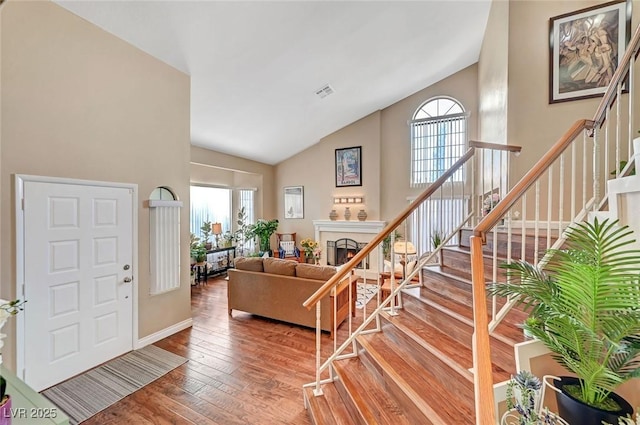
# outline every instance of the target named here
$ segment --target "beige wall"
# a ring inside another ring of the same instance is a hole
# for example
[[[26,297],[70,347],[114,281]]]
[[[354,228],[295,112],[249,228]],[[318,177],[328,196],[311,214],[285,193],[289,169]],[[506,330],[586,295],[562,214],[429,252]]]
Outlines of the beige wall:
[[[477,139],[478,79],[478,66],[474,64],[439,82],[412,95],[383,110],[381,122],[381,156],[382,160],[380,181],[381,185],[381,216],[385,220],[389,220],[396,216],[407,204],[407,196],[417,196],[423,189],[409,187],[410,161],[410,129],[407,123],[413,116],[418,107],[428,99],[439,96],[448,96],[456,99],[462,104],[465,110],[471,113],[469,120],[469,139]]]
[[[144,337],[191,317],[188,266],[181,273],[181,289],[160,295],[149,297],[149,211],[143,203],[156,186],[170,186],[188,206],[189,193],[190,115],[190,84],[189,77],[52,3],[47,1],[10,2],[3,7],[1,19],[2,139],[0,161],[2,196],[0,238],[2,247],[0,290],[3,298],[15,298],[15,252],[14,175],[25,174],[138,184],[139,337]],[[188,208],[182,208],[182,264],[189,264]],[[3,353],[11,365],[15,364],[13,343],[15,336],[13,330]]]
[[[309,237],[314,238],[314,229],[312,221],[322,219],[327,220],[331,209],[335,208],[339,215],[339,220],[344,220],[345,205],[333,206],[333,196],[364,195],[365,205],[350,205],[353,220],[357,220],[356,215],[360,209],[365,209],[369,219],[379,219],[380,215],[380,112],[375,112],[324,138],[317,144],[277,165],[276,170],[276,193],[277,217],[280,221],[278,232],[296,232],[298,240]],[[362,146],[362,186],[335,187],[335,149],[351,147]],[[284,219],[284,186],[304,186],[304,219]]]
[[[506,131],[507,127],[508,66],[509,28],[509,1],[494,1],[492,4],[483,42],[478,65],[479,112],[478,110],[479,140],[486,142],[508,144]]]
[[[523,146],[523,154],[514,159],[511,178],[513,183],[527,171],[569,128],[577,119],[592,119],[601,98],[578,100],[552,104],[548,103],[549,77],[549,18],[566,13],[606,2],[600,1],[517,1],[511,0],[509,4],[508,79],[508,143]],[[637,12],[632,24],[633,30],[638,25]],[[640,7],[640,2],[633,2],[635,11]]]
[[[438,96],[450,96],[460,101],[466,110],[471,112],[469,134],[473,139],[477,133],[477,65],[472,65],[451,76],[400,101],[382,110],[369,115],[324,138],[317,144],[277,165],[276,170],[276,187],[277,213],[281,223],[279,230],[298,233],[298,238],[313,237],[313,219],[327,219],[332,208],[336,209],[339,215],[338,220],[343,220],[345,205],[333,206],[333,196],[360,195],[365,196],[365,205],[351,205],[352,221],[360,208],[365,208],[369,220],[390,220],[407,205],[407,198],[419,194],[422,190],[409,187],[410,133],[408,123],[419,106],[428,99]],[[363,183],[361,187],[335,188],[335,149],[362,145]],[[305,219],[283,219],[283,186],[304,185]]]
[[[270,165],[194,146],[192,146],[190,155],[191,161],[191,182],[213,185],[240,188],[256,188],[256,218],[264,218],[268,219],[277,218],[276,206],[275,173],[275,167]],[[236,214],[234,210],[234,219]]]

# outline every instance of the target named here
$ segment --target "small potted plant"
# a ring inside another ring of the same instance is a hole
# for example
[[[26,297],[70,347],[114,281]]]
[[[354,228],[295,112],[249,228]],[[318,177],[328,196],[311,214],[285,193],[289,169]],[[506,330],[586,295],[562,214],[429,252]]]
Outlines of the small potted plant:
[[[256,223],[250,226],[246,234],[248,238],[257,237],[259,241],[259,249],[261,254],[268,253],[269,256],[271,251],[270,246],[270,239],[273,234],[277,229],[279,222],[277,219],[267,220],[263,219],[259,219]]]
[[[231,247],[236,238],[236,237],[233,232],[227,231],[222,235],[223,241],[223,247],[228,248],[226,247]]]
[[[204,243],[205,248],[208,250],[212,248],[212,243],[208,241],[212,233],[212,222],[208,221],[205,221],[201,226],[200,231],[201,229],[201,241],[203,245]]]
[[[575,374],[577,378],[563,377],[553,384],[561,391],[556,393],[560,416],[571,424],[599,425],[603,422],[616,423],[618,419],[633,412],[632,406],[613,391],[621,384],[640,375],[640,265],[640,251],[628,248],[635,242],[632,231],[626,226],[619,226],[615,220],[595,221],[577,224],[567,231],[566,249],[550,251],[552,258],[544,270],[523,260],[503,265],[512,278],[511,283],[490,285],[488,293],[500,296],[519,297],[519,302],[530,314],[532,320],[527,320],[522,327],[546,346],[561,365]]]
[[[566,423],[551,413],[545,408],[540,410],[540,406],[542,395],[542,381],[528,371],[519,371],[507,384],[507,390],[506,394],[508,411],[503,416],[501,420],[501,425],[558,425]]]

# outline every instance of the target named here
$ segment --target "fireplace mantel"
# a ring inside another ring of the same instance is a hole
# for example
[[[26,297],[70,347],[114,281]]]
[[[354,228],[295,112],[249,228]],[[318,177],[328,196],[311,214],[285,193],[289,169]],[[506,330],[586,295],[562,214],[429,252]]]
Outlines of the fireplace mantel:
[[[321,232],[352,233],[378,234],[385,226],[387,222],[370,220],[366,221],[350,221],[342,220],[338,221],[324,220],[313,220],[315,231],[315,240],[321,240]]]
[[[349,238],[357,242],[367,243],[386,226],[386,222],[370,220],[362,221],[354,221],[338,220],[334,221],[328,220],[313,220],[315,231],[315,240],[319,242],[324,253],[326,249],[328,240],[335,240],[341,238]],[[369,270],[357,270],[356,273],[362,277],[366,274],[368,278],[376,278],[377,274],[375,272],[382,263],[382,253],[379,249],[379,254],[370,257]],[[326,256],[320,261],[326,265]]]

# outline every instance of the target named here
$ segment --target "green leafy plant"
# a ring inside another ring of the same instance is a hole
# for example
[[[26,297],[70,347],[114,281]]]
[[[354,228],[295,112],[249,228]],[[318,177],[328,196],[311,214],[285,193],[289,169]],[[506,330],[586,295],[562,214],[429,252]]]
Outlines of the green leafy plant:
[[[430,237],[433,249],[435,249],[442,244],[443,239],[443,235],[440,231],[436,230],[434,231],[433,231]]]
[[[201,231],[201,240],[203,244],[206,244],[210,242],[209,239],[212,233],[212,222],[208,221],[204,221],[206,222],[203,222],[200,229]]]
[[[244,206],[238,210],[237,217],[237,229],[235,233],[236,240],[239,246],[239,255],[245,255],[245,244],[248,237],[247,235],[251,226],[247,223],[248,217]]]
[[[199,244],[194,247],[191,248],[191,256],[197,263],[201,263],[205,261],[206,261],[207,250],[204,244]]]
[[[190,246],[191,250],[192,250],[198,246],[199,244],[200,246],[200,238],[193,233],[190,233]]]
[[[270,238],[277,229],[279,222],[277,219],[268,220],[262,219],[258,219],[257,223],[250,225],[246,235],[248,238],[257,237],[259,241],[259,248],[261,252],[265,252],[270,250]]]
[[[639,277],[640,251],[628,248],[634,241],[631,230],[626,226],[621,227],[614,221],[605,220],[601,222],[596,219],[593,223],[578,224],[569,229],[565,250],[550,250],[551,260],[544,270],[523,261],[502,265],[510,276],[519,278],[521,283],[492,284],[488,292],[500,296],[519,296],[519,302],[529,311],[532,319],[524,323],[523,328],[544,343],[559,363],[577,375],[581,384],[572,390],[572,395],[586,404],[608,410],[616,410],[615,406],[607,405],[610,393],[627,380],[640,376],[640,287]]]
[[[382,245],[383,251],[383,255],[385,259],[389,259],[390,257],[391,245],[391,234],[388,234],[383,240]],[[396,241],[400,239],[401,238],[401,234],[396,230],[394,230],[394,238]]]

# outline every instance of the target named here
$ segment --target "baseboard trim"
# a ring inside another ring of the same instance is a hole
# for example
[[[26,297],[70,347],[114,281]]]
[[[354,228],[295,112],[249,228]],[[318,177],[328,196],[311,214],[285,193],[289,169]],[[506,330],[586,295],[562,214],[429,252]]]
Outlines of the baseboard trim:
[[[137,341],[134,345],[134,349],[139,349],[151,344],[192,326],[193,322],[192,318],[183,321],[175,324],[152,334],[142,338]]]

